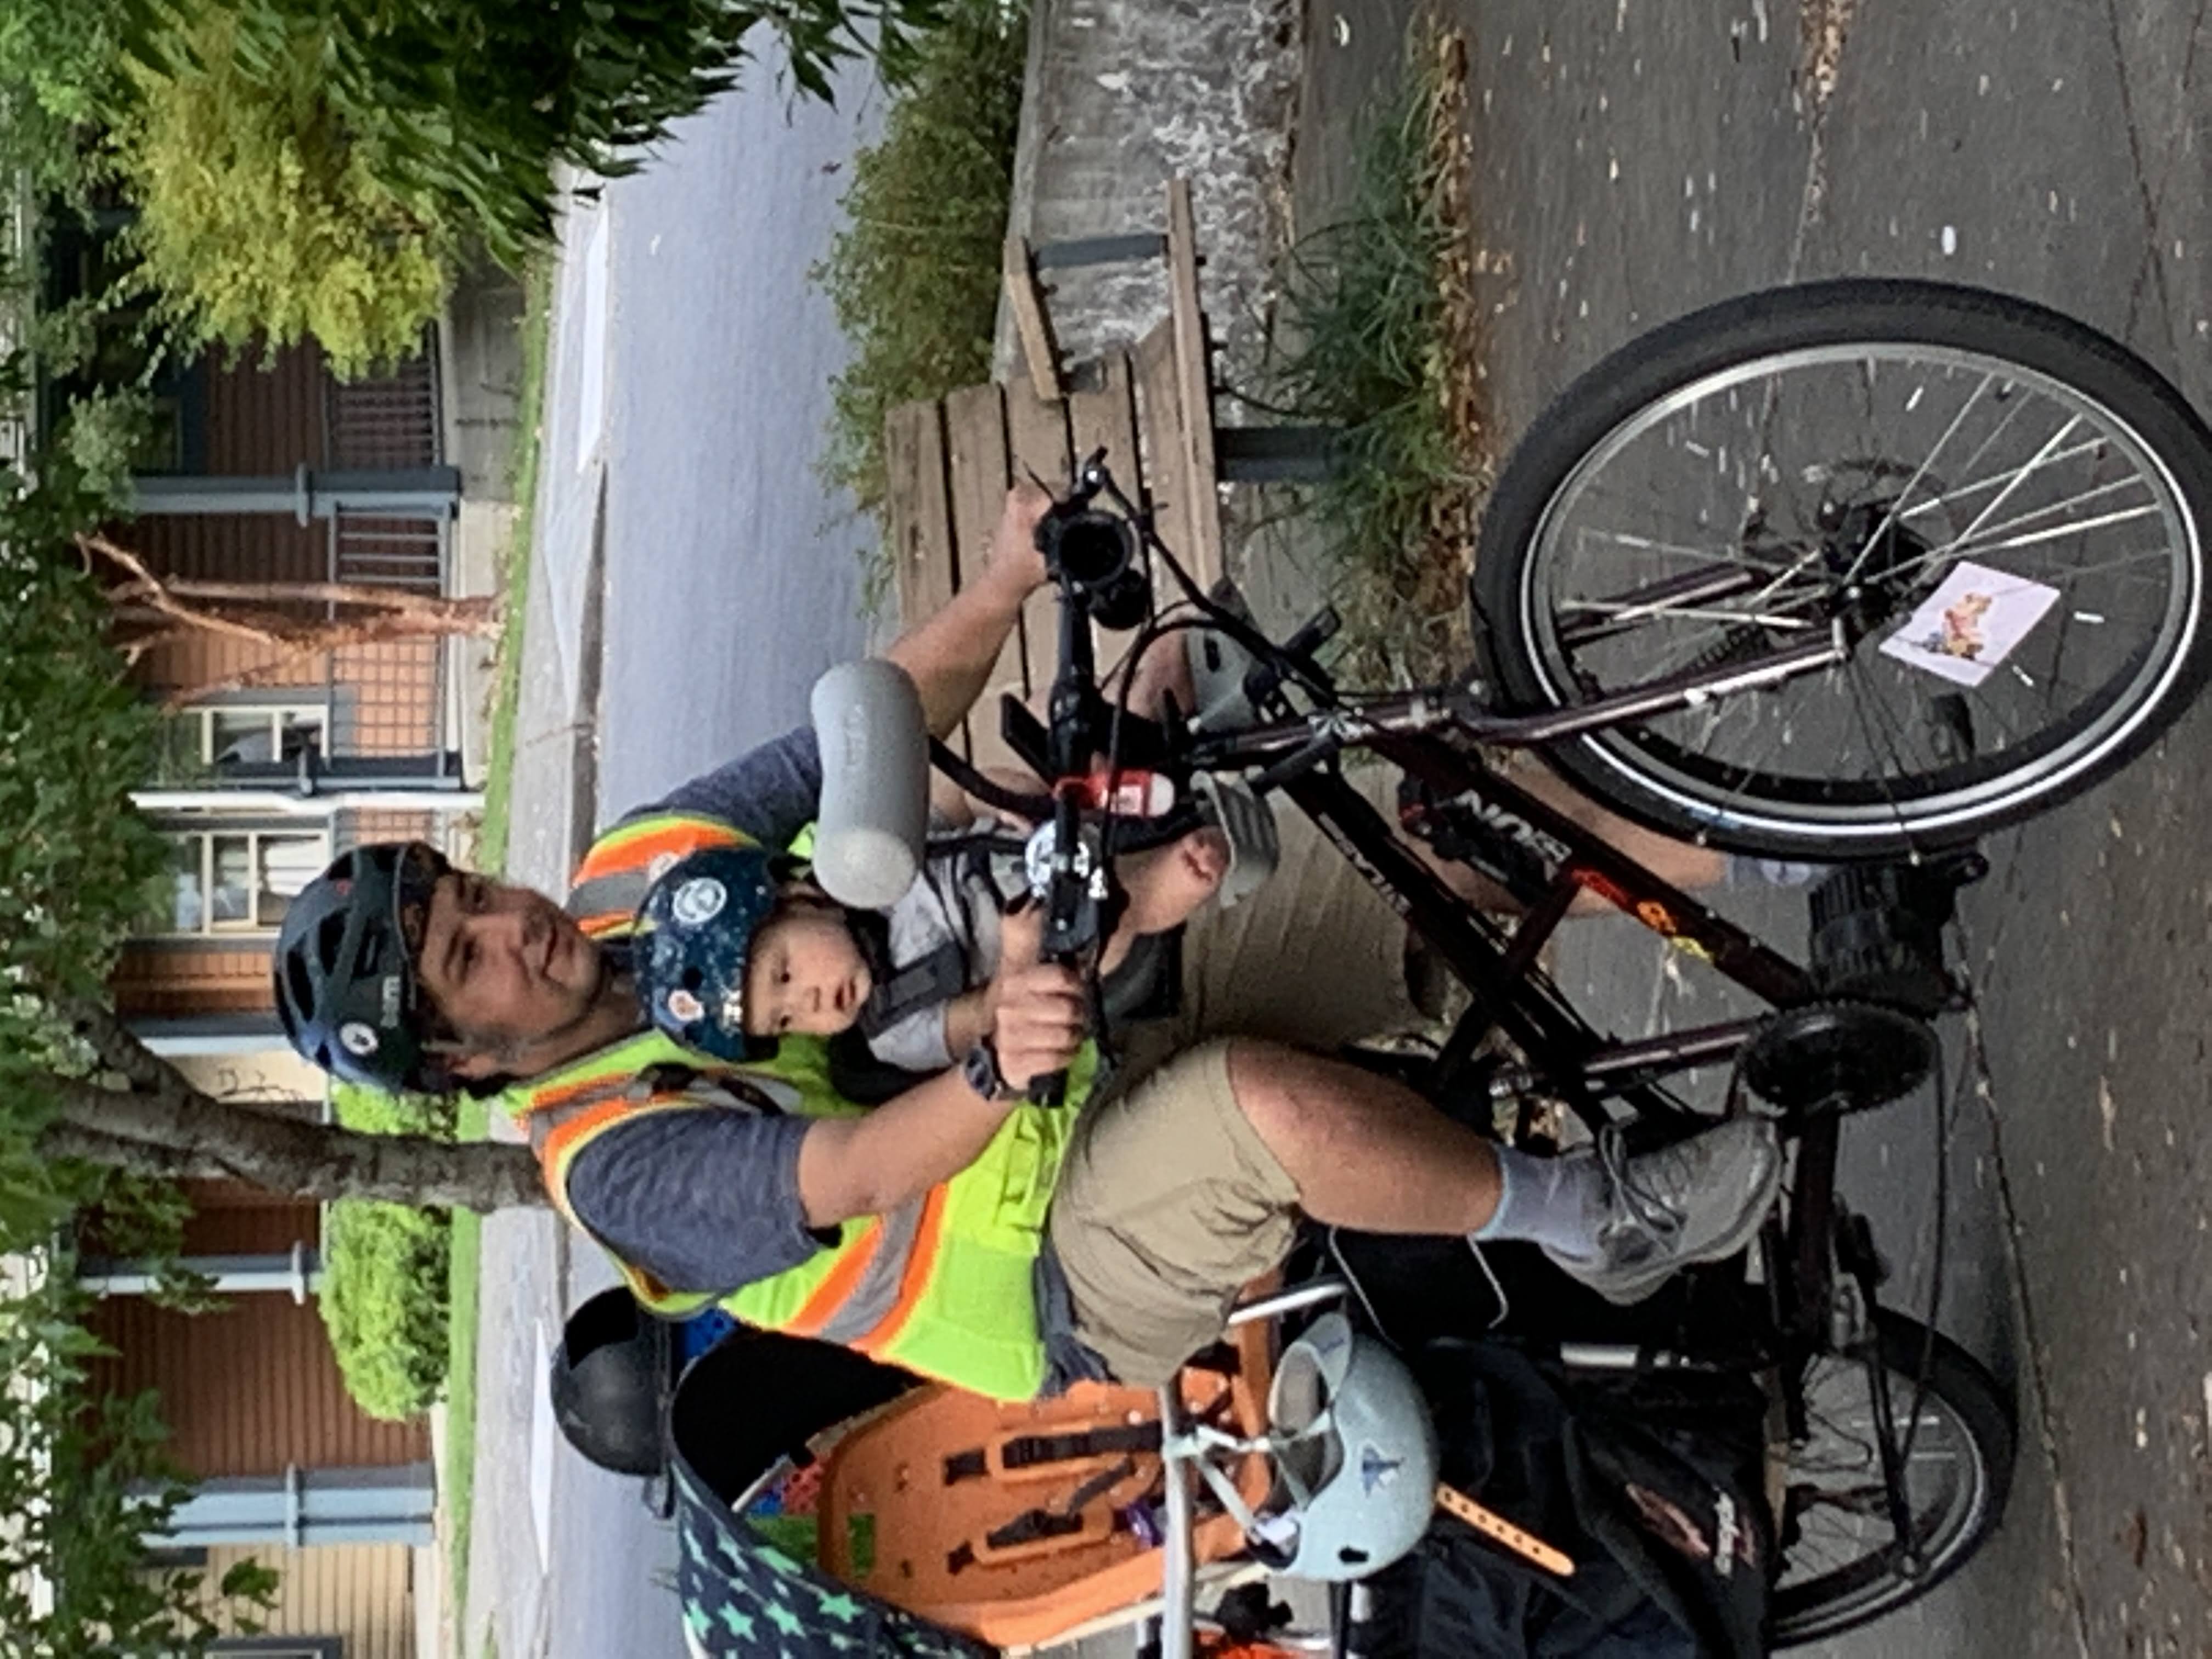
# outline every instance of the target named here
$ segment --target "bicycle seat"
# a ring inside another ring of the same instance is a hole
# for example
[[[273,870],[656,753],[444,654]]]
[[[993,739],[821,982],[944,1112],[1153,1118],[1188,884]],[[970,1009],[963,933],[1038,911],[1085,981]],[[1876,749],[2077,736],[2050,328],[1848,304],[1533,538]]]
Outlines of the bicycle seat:
[[[1006,1649],[1053,1643],[1159,1594],[1164,1562],[1155,1521],[1161,1477],[1158,1397],[1149,1389],[1082,1383],[1059,1398],[1010,1405],[941,1386],[925,1387],[890,1402],[825,1453],[818,1500],[823,1565],[836,1576],[901,1608]],[[1267,1332],[1255,1325],[1234,1333],[1228,1369],[1185,1368],[1179,1384],[1191,1415],[1251,1436],[1262,1430],[1270,1374]],[[1194,1528],[1194,1556],[1200,1565],[1239,1554],[1245,1542],[1233,1518],[1216,1512]],[[1247,1455],[1232,1471],[1239,1492],[1254,1505],[1265,1500],[1270,1478],[1263,1457]]]

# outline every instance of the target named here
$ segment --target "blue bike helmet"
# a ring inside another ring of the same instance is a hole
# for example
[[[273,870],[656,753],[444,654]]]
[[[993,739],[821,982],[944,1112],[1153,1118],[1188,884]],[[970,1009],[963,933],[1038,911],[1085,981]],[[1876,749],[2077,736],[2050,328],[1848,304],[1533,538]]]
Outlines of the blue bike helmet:
[[[779,860],[757,844],[696,851],[671,866],[652,886],[638,912],[634,960],[637,990],[647,1021],[678,1043],[714,1059],[734,1062],[766,1058],[776,1047],[772,1038],[748,1038],[744,1028],[744,978],[754,932],[775,908]]]
[[[297,1053],[343,1081],[388,1091],[442,1090],[447,1082],[427,1048],[430,1017],[414,969],[435,883],[451,868],[441,854],[422,842],[369,844],[343,854],[289,904],[283,921],[273,962],[275,1001],[284,1032]]]

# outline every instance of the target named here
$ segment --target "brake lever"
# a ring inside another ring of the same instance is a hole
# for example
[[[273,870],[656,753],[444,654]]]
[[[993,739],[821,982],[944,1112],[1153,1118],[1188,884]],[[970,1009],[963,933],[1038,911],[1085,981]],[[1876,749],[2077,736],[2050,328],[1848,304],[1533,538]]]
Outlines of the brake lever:
[[[1028,871],[1032,892],[1041,896],[1046,908],[1039,960],[1059,967],[1079,968],[1095,957],[1107,930],[1106,915],[1114,906],[1115,895],[1109,873],[1082,838],[1081,805],[1074,792],[1064,789],[1056,796],[1048,849],[1040,848],[1038,837],[1032,839]],[[1056,1107],[1065,1102],[1067,1074],[1064,1069],[1029,1079],[1022,1091],[1036,1104]]]

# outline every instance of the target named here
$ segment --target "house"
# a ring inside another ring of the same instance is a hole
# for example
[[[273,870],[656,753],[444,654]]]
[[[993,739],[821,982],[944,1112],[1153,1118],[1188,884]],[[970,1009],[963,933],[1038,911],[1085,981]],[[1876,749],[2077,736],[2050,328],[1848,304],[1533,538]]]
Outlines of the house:
[[[150,698],[204,687],[169,715],[157,771],[135,799],[173,848],[167,900],[124,951],[112,981],[117,1007],[137,1032],[203,1087],[325,1110],[323,1079],[283,1044],[270,994],[271,946],[288,902],[339,850],[361,841],[409,836],[443,842],[458,811],[477,804],[460,778],[459,642],[416,639],[357,645],[289,662],[249,638],[206,632],[155,647],[133,667]],[[416,1579],[433,1570],[434,1481],[428,1426],[368,1419],[347,1396],[312,1295],[320,1265],[319,1206],[234,1183],[191,1182],[186,1262],[215,1279],[223,1309],[189,1317],[154,1304],[144,1263],[88,1258],[82,1274],[102,1295],[91,1327],[115,1351],[97,1375],[102,1389],[160,1391],[173,1460],[196,1485],[162,1544],[220,1574],[247,1555],[281,1574],[280,1606],[265,1637],[230,1645],[265,1657],[406,1659],[418,1651]],[[338,581],[444,594],[453,584],[452,529],[463,480],[448,459],[438,341],[384,380],[340,385],[311,343],[249,362],[200,361],[161,384],[158,441],[137,476],[139,516],[115,533],[158,574],[252,583]],[[49,270],[54,281],[91,280],[99,248],[58,239]]]

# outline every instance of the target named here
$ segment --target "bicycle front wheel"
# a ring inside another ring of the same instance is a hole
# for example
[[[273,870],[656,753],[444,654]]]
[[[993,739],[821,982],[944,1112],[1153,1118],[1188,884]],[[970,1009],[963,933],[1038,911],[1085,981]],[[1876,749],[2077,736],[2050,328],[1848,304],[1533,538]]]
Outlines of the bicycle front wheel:
[[[2111,774],[2179,716],[2212,667],[2204,622],[2207,525],[2212,525],[2212,436],[2172,386],[2129,351],[2076,322],[2008,296],[1913,281],[1847,280],[1757,294],[1702,311],[1632,343],[1574,384],[1516,451],[1486,514],[1473,583],[1478,623],[1503,705],[1519,713],[1568,707],[1681,672],[1750,659],[1840,627],[1850,655],[1835,667],[1554,746],[1553,763],[1616,809],[1655,828],[1731,850],[1831,860],[1883,857],[1954,845],[2051,806]]]

